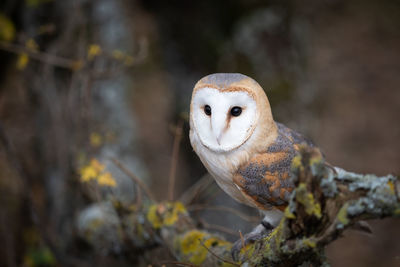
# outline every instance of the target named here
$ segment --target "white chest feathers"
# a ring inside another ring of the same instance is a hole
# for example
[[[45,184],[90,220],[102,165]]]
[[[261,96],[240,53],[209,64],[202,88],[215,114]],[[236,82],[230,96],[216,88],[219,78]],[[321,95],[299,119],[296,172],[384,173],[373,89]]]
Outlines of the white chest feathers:
[[[245,145],[239,149],[232,151],[223,153],[219,152],[215,152],[202,145],[198,136],[195,132],[191,130],[190,133],[190,138],[192,146],[196,152],[203,164],[207,169],[209,173],[213,176],[218,185],[228,194],[233,198],[240,202],[244,202],[246,201],[239,188],[233,183],[233,178],[238,169],[240,165],[249,161],[249,154],[246,149]]]

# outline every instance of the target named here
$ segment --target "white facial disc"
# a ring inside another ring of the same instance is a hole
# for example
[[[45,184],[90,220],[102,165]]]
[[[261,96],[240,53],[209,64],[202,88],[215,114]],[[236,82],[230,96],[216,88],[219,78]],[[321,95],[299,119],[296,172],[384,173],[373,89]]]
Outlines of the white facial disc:
[[[222,92],[213,88],[206,87],[197,90],[192,101],[192,112],[194,127],[203,145],[216,152],[224,152],[232,150],[243,144],[251,135],[255,126],[257,118],[257,108],[256,101],[245,91],[234,91]],[[233,116],[230,110],[234,107],[240,107],[242,111],[239,116]],[[204,109],[207,104],[211,109],[211,115],[207,115]]]

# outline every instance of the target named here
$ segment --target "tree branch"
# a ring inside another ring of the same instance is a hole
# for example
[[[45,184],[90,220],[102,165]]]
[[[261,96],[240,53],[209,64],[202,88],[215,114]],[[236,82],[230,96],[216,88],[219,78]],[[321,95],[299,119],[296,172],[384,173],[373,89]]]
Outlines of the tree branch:
[[[264,238],[246,246],[242,249],[239,256],[241,264],[248,266],[319,266],[325,263],[324,249],[326,245],[338,238],[345,229],[357,226],[360,220],[388,217],[400,217],[400,183],[397,177],[390,175],[379,177],[372,175],[361,175],[330,167],[325,163],[318,150],[306,147],[301,149],[301,155],[294,159],[293,169],[296,179],[296,188],[292,194],[291,199],[280,225]],[[204,266],[232,266],[237,265],[220,259],[231,259],[230,252],[232,244],[220,237],[198,229],[183,204],[179,202],[167,202],[165,203],[154,203],[146,208],[124,213],[118,212],[120,222],[128,223],[125,217],[131,218],[126,229],[135,229],[130,231],[130,238],[138,249],[145,249],[151,244],[165,245],[180,263]],[[87,228],[80,231],[88,235]]]

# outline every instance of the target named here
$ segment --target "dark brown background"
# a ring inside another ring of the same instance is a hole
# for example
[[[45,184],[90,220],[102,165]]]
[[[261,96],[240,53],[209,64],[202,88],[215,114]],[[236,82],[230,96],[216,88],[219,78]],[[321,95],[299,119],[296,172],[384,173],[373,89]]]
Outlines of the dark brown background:
[[[54,239],[69,243],[76,213],[90,202],[81,192],[76,162],[79,152],[103,159],[110,154],[126,162],[149,184],[159,199],[166,199],[173,138],[171,127],[187,115],[192,87],[198,79],[212,72],[240,72],[252,77],[262,85],[270,99],[275,119],[305,134],[321,147],[330,163],[355,172],[380,174],[400,174],[400,88],[400,2],[393,0],[372,1],[368,0],[263,1],[259,0],[211,1],[106,0],[96,1],[37,1],[37,5],[29,6],[26,1],[5,0],[0,3],[0,13],[10,18],[16,27],[17,37],[13,43],[22,45],[31,37],[45,53],[71,59],[85,59],[89,44],[99,44],[104,52],[121,48],[138,58],[142,51],[145,57],[129,67],[114,68],[111,75],[103,73],[98,78],[94,73],[114,64],[104,53],[81,70],[75,72],[33,59],[23,71],[15,68],[16,54],[0,50],[0,118],[2,130],[16,155],[12,157],[2,144],[0,152],[0,240],[5,248],[0,251],[0,266],[17,266],[25,264],[28,251],[47,244],[42,231],[35,227],[35,216],[30,209],[32,200],[39,210],[39,216],[52,231]],[[400,266],[400,225],[398,220],[387,219],[371,222],[374,234],[369,236],[349,231],[343,238],[328,247],[328,256],[333,266]],[[176,196],[180,194],[207,172],[191,149],[188,137],[188,122],[184,123],[184,134],[178,159]],[[252,225],[234,222],[237,218],[210,212],[202,215],[206,220],[234,229],[248,229]],[[93,131],[105,136],[110,132],[115,135],[109,145],[106,141],[101,148],[91,148],[87,138]],[[241,208],[220,192],[211,202]],[[87,258],[82,252],[65,245],[66,255]],[[54,29],[45,34],[38,34],[41,25],[52,25]],[[35,243],[25,237],[32,232],[37,234]]]

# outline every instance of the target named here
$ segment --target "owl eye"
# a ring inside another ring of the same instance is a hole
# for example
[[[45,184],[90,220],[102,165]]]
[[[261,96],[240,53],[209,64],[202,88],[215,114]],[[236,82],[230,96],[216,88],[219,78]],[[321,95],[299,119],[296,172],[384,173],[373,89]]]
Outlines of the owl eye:
[[[242,112],[242,108],[237,106],[236,106],[232,108],[230,112],[232,116],[238,117]]]
[[[211,107],[209,105],[205,105],[204,107],[204,111],[206,115],[210,116],[211,114]]]

